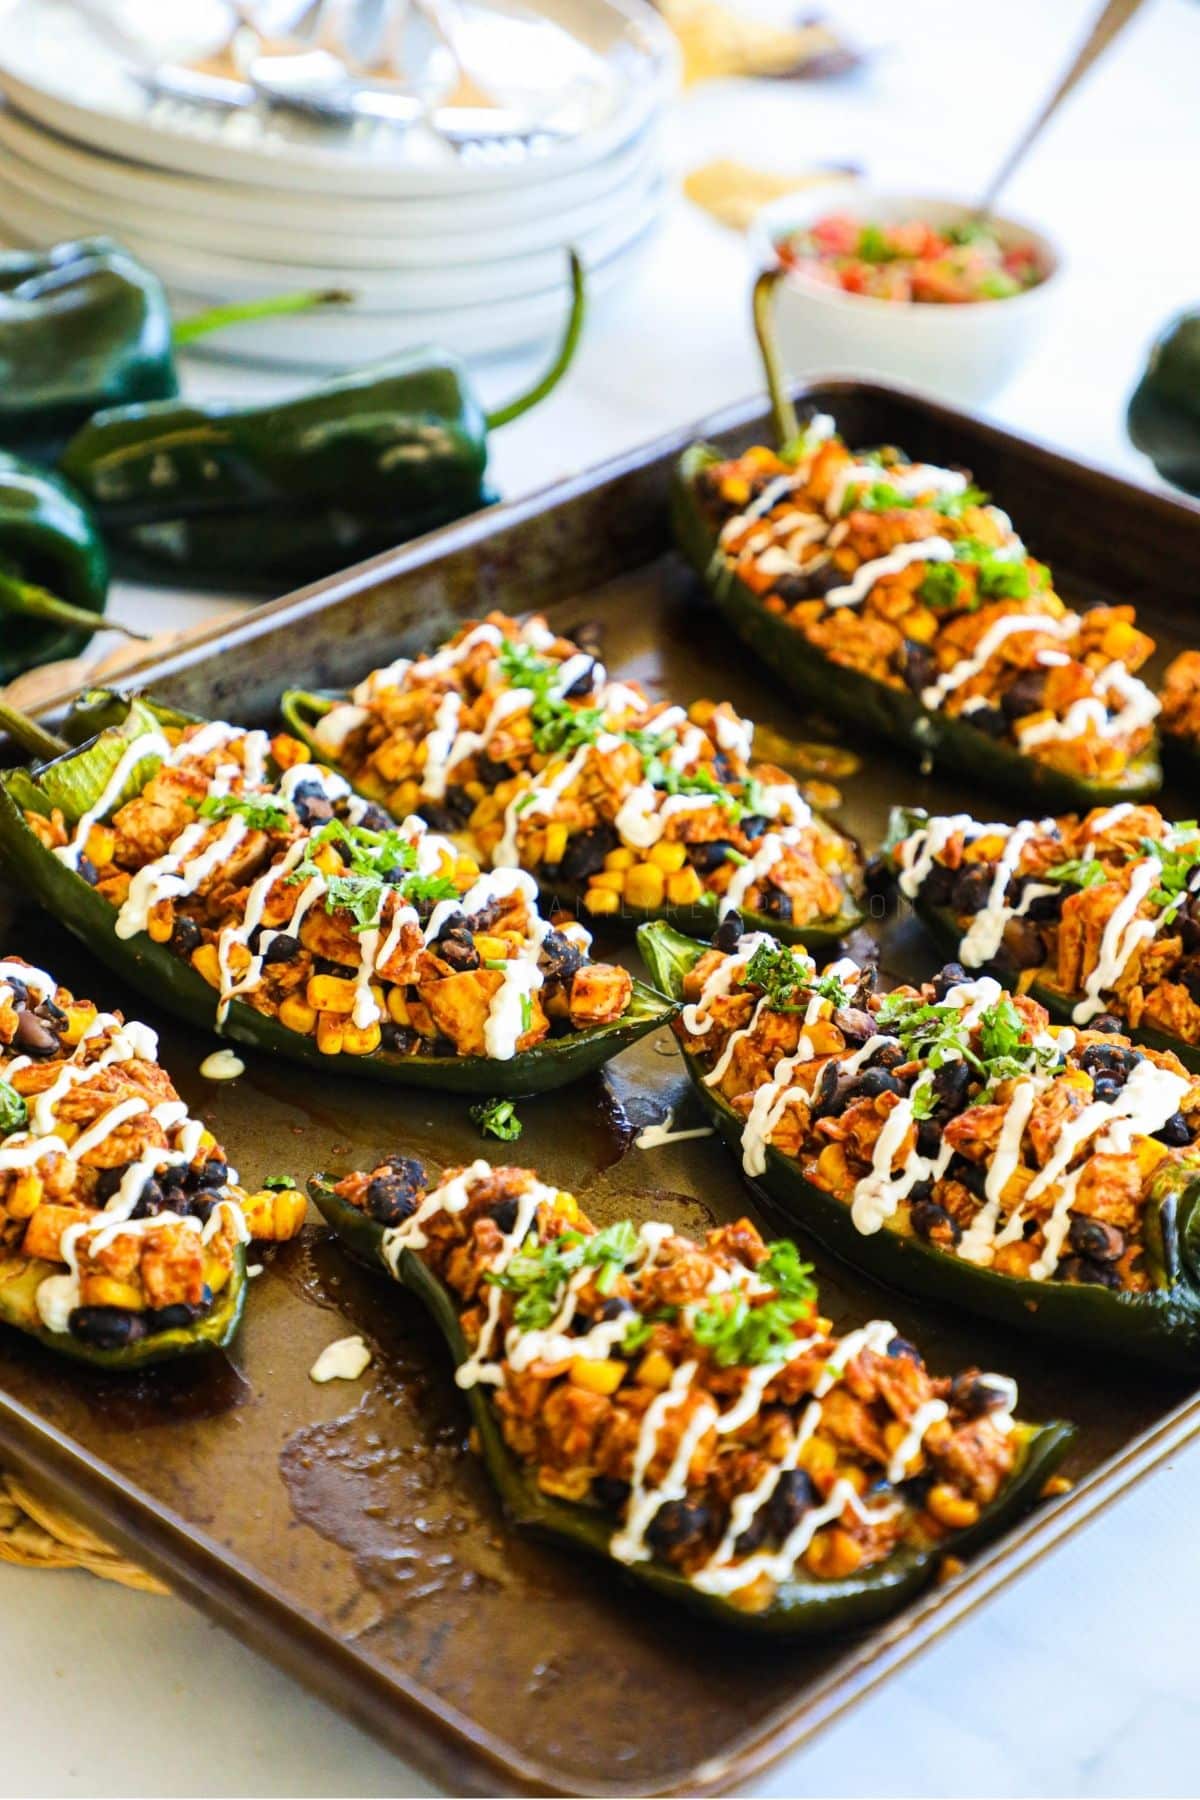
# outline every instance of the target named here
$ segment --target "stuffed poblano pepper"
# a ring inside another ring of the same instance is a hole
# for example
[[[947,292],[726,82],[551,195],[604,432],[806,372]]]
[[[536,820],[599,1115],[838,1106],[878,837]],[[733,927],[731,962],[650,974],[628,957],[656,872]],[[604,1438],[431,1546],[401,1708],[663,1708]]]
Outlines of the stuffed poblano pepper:
[[[456,357],[424,349],[333,379],[291,400],[252,405],[168,401],[117,408],[96,416],[69,442],[60,466],[95,508],[115,558],[146,577],[243,584],[311,581],[475,510],[495,498],[487,488],[488,433],[522,414],[548,394],[570,365],[583,322],[584,290],[581,264],[572,257],[573,303],[562,343],[550,370],[527,394],[485,416]]]
[[[671,1005],[618,967],[590,960],[590,936],[577,925],[555,930],[537,909],[534,882],[519,870],[483,876],[474,862],[413,817],[400,824],[353,796],[343,779],[310,762],[300,741],[218,722],[198,723],[150,702],[92,698],[91,715],[115,719],[83,746],[37,768],[0,774],[0,852],[6,876],[144,991],[182,1017],[280,1055],[385,1081],[468,1092],[531,1094],[558,1087],[599,1065],[670,1016]]]
[[[637,682],[610,678],[596,655],[550,630],[539,616],[525,623],[498,613],[464,627],[433,653],[376,670],[341,700],[293,691],[283,697],[287,724],[363,795],[458,835],[486,867],[528,869],[544,890],[600,919],[643,920],[657,916],[707,931],[733,906],[770,921],[782,935],[831,946],[859,921],[857,852],[852,842],[814,813],[792,778],[779,768],[753,761],[754,726],[725,703],[701,701],[688,708],[648,698]]]
[[[57,244],[46,250],[9,250],[0,255],[0,445],[41,461],[54,458],[71,435],[103,408],[173,398],[179,391],[174,349],[216,329],[246,319],[299,311],[348,294],[297,294],[219,309],[173,324],[163,285],[156,276],[110,238],[96,237]]]
[[[845,960],[818,973],[810,960],[760,934],[730,935],[708,947],[654,924],[638,934],[649,969],[683,1006],[676,1029],[697,1093],[745,1173],[796,1226],[856,1267],[906,1293],[948,1302],[1030,1332],[1187,1369],[1200,1361],[1200,1083],[1171,1052],[1135,1048],[1122,1035],[1053,1025],[1045,1009],[1027,995],[1011,996],[990,976],[969,980],[953,965],[925,985],[877,993],[870,973]]]
[[[307,1203],[296,1189],[247,1195],[208,1128],[190,1116],[157,1058],[156,1033],[72,995],[44,971],[14,956],[0,960],[0,1324],[15,1327],[56,1351],[107,1369],[132,1369],[226,1345],[237,1330],[246,1296],[245,1244],[252,1238],[289,1238],[300,1229]]]
[[[1127,606],[1097,607],[1077,614],[1055,593],[1049,570],[1030,555],[1008,519],[960,470],[910,462],[896,449],[852,453],[825,414],[800,427],[780,379],[767,335],[768,367],[780,445],[728,457],[709,445],[693,445],[679,464],[672,501],[677,540],[733,628],[804,701],[856,728],[910,748],[925,761],[942,760],[960,776],[1066,807],[1146,796],[1161,785],[1154,726],[1159,703],[1135,673],[1155,648]],[[761,282],[756,306],[765,335],[771,276]]]
[[[766,1633],[803,1635],[854,1628],[895,1609],[933,1578],[944,1554],[965,1555],[1035,1502],[1070,1441],[1069,1426],[1015,1423],[1016,1386],[1003,1377],[969,1370],[952,1378],[930,1375],[916,1348],[880,1319],[839,1336],[819,1313],[811,1272],[790,1242],[766,1244],[748,1219],[714,1229],[699,1243],[656,1221],[593,1227],[572,1196],[543,1183],[529,1170],[476,1162],[433,1183],[413,1159],[395,1156],[372,1171],[312,1181],[315,1203],[354,1253],[415,1291],[440,1325],[469,1401],[482,1455],[512,1522],[624,1566],[636,1581],[721,1623]]]
[[[1187,791],[1196,793],[1200,779],[1200,650],[1185,650],[1174,659],[1166,670],[1160,695],[1162,710],[1160,721],[1163,747],[1169,773],[1178,781],[1190,784]]]
[[[1160,476],[1194,495],[1200,495],[1200,314],[1194,311],[1182,314],[1170,322],[1152,348],[1145,371],[1129,402],[1126,424],[1133,445],[1149,457]]]
[[[895,809],[883,858],[905,900],[910,901],[942,949],[971,973],[980,969],[1029,994],[1063,1023],[1129,1034],[1138,1042],[1169,1051],[1200,1073],[1200,830],[1195,822],[1171,823],[1153,806],[1124,803],[1062,818],[1007,824],[981,823],[967,815],[930,817],[918,810]]]

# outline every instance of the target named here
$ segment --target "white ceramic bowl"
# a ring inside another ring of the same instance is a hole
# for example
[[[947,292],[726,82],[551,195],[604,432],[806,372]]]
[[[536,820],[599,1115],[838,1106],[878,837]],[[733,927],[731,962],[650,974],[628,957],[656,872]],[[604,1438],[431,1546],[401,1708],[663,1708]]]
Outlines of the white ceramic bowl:
[[[1001,243],[1032,242],[1048,274],[1040,284],[1010,298],[948,305],[892,302],[843,292],[793,274],[778,287],[774,326],[785,365],[794,375],[838,371],[902,381],[959,403],[984,402],[1009,379],[1037,341],[1058,296],[1062,257],[1045,235],[1022,221],[995,214],[995,230]],[[940,227],[970,217],[971,204],[844,183],[781,198],[764,208],[756,221],[752,241],[759,268],[776,264],[775,242],[833,211],[884,224],[920,218]]]

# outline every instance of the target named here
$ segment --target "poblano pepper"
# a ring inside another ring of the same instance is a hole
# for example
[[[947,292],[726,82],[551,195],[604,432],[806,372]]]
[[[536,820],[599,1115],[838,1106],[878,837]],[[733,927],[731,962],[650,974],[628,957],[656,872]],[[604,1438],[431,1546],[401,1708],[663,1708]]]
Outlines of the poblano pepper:
[[[773,1637],[803,1637],[852,1630],[895,1611],[934,1579],[939,1562],[949,1549],[966,1556],[994,1537],[1032,1506],[1073,1441],[1073,1427],[1059,1422],[1037,1425],[1018,1422],[1016,1466],[974,1524],[955,1533],[952,1540],[903,1542],[882,1561],[847,1576],[815,1578],[799,1562],[762,1611],[746,1610],[729,1597],[703,1591],[681,1571],[656,1555],[630,1564],[625,1571],[637,1584],[726,1627]],[[505,1441],[489,1385],[474,1383],[466,1392],[479,1451],[510,1522],[549,1540],[613,1561],[614,1518],[593,1503],[569,1501],[546,1492]],[[471,1356],[452,1291],[413,1249],[389,1249],[387,1229],[336,1192],[334,1176],[323,1174],[311,1178],[308,1191],[320,1212],[357,1259],[396,1280],[418,1297],[435,1321],[458,1368]]]
[[[109,628],[140,635],[103,618],[108,591],[108,561],[99,533],[87,510],[60,478],[0,451],[0,683],[7,682],[26,669],[75,654],[95,631]]]
[[[217,309],[175,324],[160,279],[112,239],[97,237],[57,244],[46,250],[14,250],[0,255],[0,444],[39,461],[53,461],[71,435],[101,408],[168,399],[179,392],[174,350],[210,331],[247,319],[295,311],[349,295],[304,293]]]
[[[1200,312],[1183,313],[1168,324],[1153,346],[1144,373],[1129,402],[1126,423],[1134,446],[1148,456],[1160,475],[1191,494],[1200,496]]]
[[[573,361],[585,305],[582,266],[572,257],[573,301],[564,337],[552,366],[535,387],[498,411],[484,414],[456,356],[424,349],[331,380],[290,400],[251,406],[165,402],[116,408],[95,417],[69,442],[60,465],[94,506],[115,557],[148,579],[273,584],[317,578],[477,509],[494,497],[485,486],[489,432],[521,415],[551,391]]]

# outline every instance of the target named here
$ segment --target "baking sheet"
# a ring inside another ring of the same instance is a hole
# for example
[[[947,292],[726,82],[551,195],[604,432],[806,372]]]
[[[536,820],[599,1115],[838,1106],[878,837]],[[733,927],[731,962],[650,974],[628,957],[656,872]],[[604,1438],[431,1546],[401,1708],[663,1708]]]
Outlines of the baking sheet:
[[[616,1573],[509,1531],[466,1444],[466,1415],[439,1342],[410,1296],[351,1264],[318,1225],[297,1244],[266,1251],[238,1345],[204,1363],[121,1379],[69,1368],[12,1333],[0,1336],[0,1454],[53,1489],[198,1603],[458,1792],[688,1793],[743,1783],[770,1757],[793,1747],[1200,1427],[1187,1380],[1021,1342],[1017,1334],[899,1299],[812,1250],[827,1311],[840,1323],[883,1315],[919,1342],[935,1369],[977,1362],[1018,1377],[1025,1416],[1076,1420],[1075,1493],[1036,1514],[956,1579],[865,1636],[796,1648],[759,1644],[673,1613]],[[724,697],[788,739],[822,734],[729,636],[667,544],[664,494],[680,436],[549,494],[493,511],[261,611],[154,667],[144,684],[176,702],[250,723],[267,721],[283,685],[339,683],[488,609],[545,607],[560,628],[599,621],[610,668],[679,698]],[[1200,510],[1142,493],[946,411],[863,383],[828,383],[811,393],[859,443],[898,441],[915,455],[969,463],[1055,570],[1067,599],[1135,597],[1169,648],[1194,605],[1189,584],[1200,550]],[[398,1147],[438,1163],[511,1153],[478,1137],[462,1098],[409,1094],[244,1055],[248,1071],[236,1084],[207,1085],[196,1071],[216,1040],[134,1005],[162,1034],[162,1055],[185,1099],[210,1122],[246,1180],[365,1164]],[[641,1152],[632,1143],[639,1126],[677,1106],[680,1124],[697,1122],[669,1035],[662,1032],[568,1092],[520,1104],[526,1131],[512,1155],[578,1193],[596,1219],[660,1214],[691,1230],[754,1210],[732,1161],[708,1138]],[[862,744],[863,770],[846,783],[841,820],[872,847],[892,801],[975,806],[979,797]],[[108,1006],[130,1003],[119,984],[51,923],[5,917],[2,942]],[[356,1330],[372,1345],[374,1363],[360,1383],[314,1386],[306,1373],[323,1345]],[[884,966],[896,975],[929,973],[938,963],[914,921],[886,921]],[[732,446],[766,431],[749,408],[712,425]]]

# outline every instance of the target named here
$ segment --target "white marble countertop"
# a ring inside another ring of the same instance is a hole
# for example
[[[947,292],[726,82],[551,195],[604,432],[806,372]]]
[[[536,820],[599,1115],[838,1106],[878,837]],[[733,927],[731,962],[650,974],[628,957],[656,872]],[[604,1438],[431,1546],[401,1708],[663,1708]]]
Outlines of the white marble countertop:
[[[1186,1795],[1196,1793],[1194,1681],[1188,1658],[1200,1605],[1190,1494],[1200,1475],[1197,1444],[754,1787],[757,1795]],[[117,1591],[84,1575],[0,1570],[0,1649],[8,1730],[0,1766],[0,1795],[418,1795],[433,1791],[410,1769],[182,1603]],[[1150,0],[1114,55],[1078,91],[1005,195],[1005,204],[1049,228],[1070,261],[1057,329],[992,409],[997,418],[1145,481],[1154,477],[1123,439],[1122,409],[1154,330],[1172,309],[1200,299],[1194,192],[1200,133],[1193,74],[1200,59],[1200,9],[1189,0]],[[892,47],[853,82],[819,86],[728,83],[691,93],[680,109],[674,151],[680,169],[723,153],[782,168],[815,160],[860,161],[873,178],[971,193],[1018,129],[1094,7],[1094,0],[904,0],[842,0],[837,16]],[[759,385],[746,310],[748,275],[743,244],[679,201],[630,290],[594,320],[571,378],[544,408],[497,438],[494,476],[510,496],[542,484],[750,393]],[[203,617],[212,600],[121,587],[119,613],[156,630]],[[279,384],[238,369],[195,364],[188,377],[195,392],[255,393]],[[498,397],[521,384],[531,364],[515,360],[483,371],[485,393]]]

